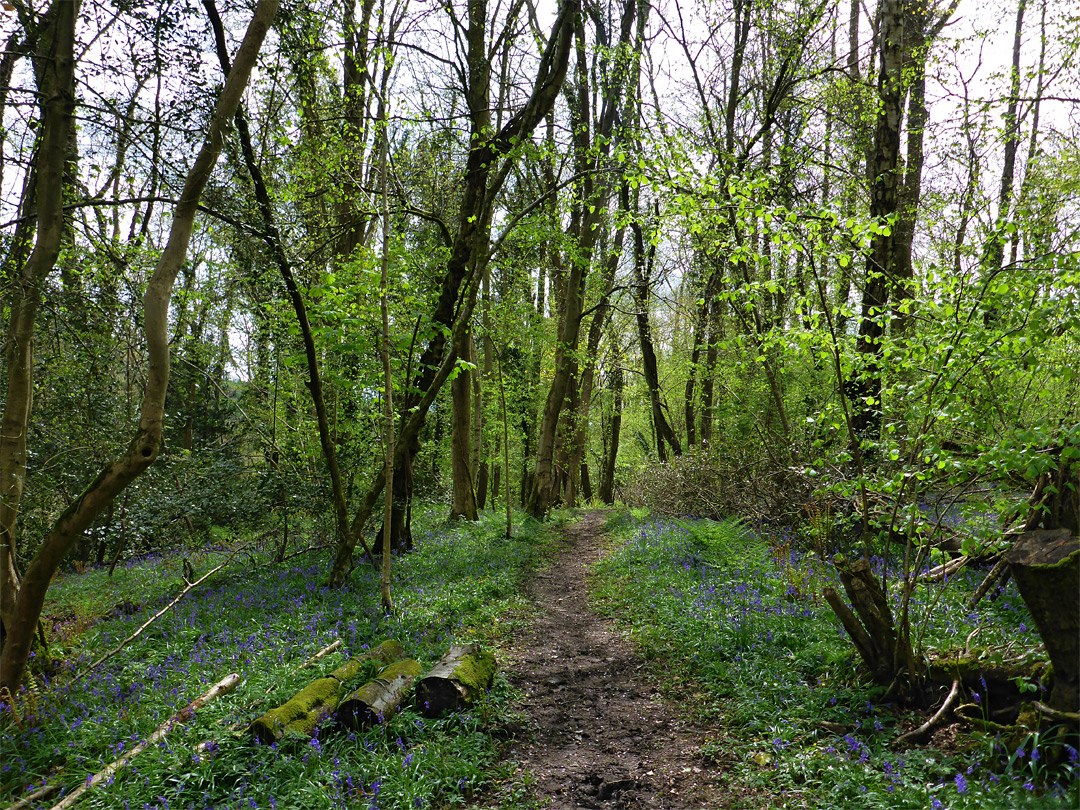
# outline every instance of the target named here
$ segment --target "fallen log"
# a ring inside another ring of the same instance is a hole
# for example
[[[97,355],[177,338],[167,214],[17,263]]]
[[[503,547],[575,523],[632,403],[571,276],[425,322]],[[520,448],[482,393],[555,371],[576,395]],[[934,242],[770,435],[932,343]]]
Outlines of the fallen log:
[[[376,723],[388,721],[396,714],[402,701],[412,688],[421,671],[421,665],[416,660],[402,660],[389,665],[380,673],[378,678],[366,683],[341,701],[336,712],[336,720],[354,731]]]
[[[362,676],[373,661],[387,665],[404,656],[404,647],[397,640],[388,640],[356,657],[345,662],[326,676],[310,683],[283,705],[270,710],[249,725],[248,730],[262,745],[277,742],[287,735],[310,737],[321,722],[336,711],[346,685]]]
[[[425,717],[436,717],[449,710],[456,710],[471,704],[491,686],[496,666],[495,658],[492,653],[482,650],[478,644],[453,645],[448,652],[427,674],[419,683],[416,690],[416,705]]]
[[[127,753],[87,780],[55,805],[51,810],[63,810],[72,806],[81,799],[83,795],[125,767],[137,756],[151,746],[162,740],[174,726],[186,722],[199,709],[222,695],[232,691],[241,681],[240,675],[235,673],[227,676],[202,695],[174,714],[144,741],[133,748]]]
[[[336,709],[340,698],[341,682],[332,676],[313,681],[283,705],[269,711],[251,723],[248,730],[261,744],[269,744],[277,742],[288,734],[311,737],[319,723]]]

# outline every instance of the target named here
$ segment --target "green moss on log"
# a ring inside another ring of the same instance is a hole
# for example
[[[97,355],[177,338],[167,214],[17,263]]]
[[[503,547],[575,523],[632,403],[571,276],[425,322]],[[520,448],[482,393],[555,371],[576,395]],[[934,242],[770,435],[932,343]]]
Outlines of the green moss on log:
[[[495,672],[496,664],[493,654],[480,648],[476,643],[463,646],[452,646],[449,651],[418,684],[416,701],[419,709],[425,716],[434,717],[446,711],[459,709],[470,704],[490,687]]]
[[[264,744],[275,742],[286,736],[311,736],[319,722],[337,707],[341,694],[341,683],[335,678],[322,678],[311,683],[283,705],[268,712],[251,724],[248,730]]]
[[[454,678],[475,694],[483,693],[489,688],[492,682],[496,666],[495,656],[489,651],[479,649],[476,653],[463,657],[454,673]]]
[[[355,658],[349,660],[327,675],[345,684],[349,683],[372,672],[372,667],[386,666],[406,658],[406,653],[401,643],[393,639],[389,639],[363,653]]]

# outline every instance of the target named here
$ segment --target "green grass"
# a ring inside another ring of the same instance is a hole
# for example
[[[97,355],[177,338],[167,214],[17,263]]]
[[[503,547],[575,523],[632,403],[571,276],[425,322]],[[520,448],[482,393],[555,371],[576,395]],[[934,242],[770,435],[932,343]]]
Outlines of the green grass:
[[[1022,807],[1060,808],[1078,806],[1076,759],[1050,767],[1051,749],[1043,749],[1041,762],[1032,762],[1029,750],[1003,753],[979,734],[964,734],[945,751],[926,746],[897,751],[889,746],[899,733],[897,710],[876,702],[879,692],[861,680],[855,653],[831,611],[815,593],[832,578],[828,568],[812,557],[772,551],[792,545],[784,537],[762,538],[733,522],[640,520],[622,513],[609,518],[608,526],[619,542],[595,570],[595,595],[604,610],[628,626],[645,656],[680,665],[692,682],[682,690],[705,694],[694,703],[701,720],[718,731],[700,753],[725,774],[735,795],[758,794],[763,806],[822,808],[979,808]],[[1032,649],[1039,641],[1015,588],[973,613],[961,607],[977,577],[956,581],[941,593],[927,591],[916,603],[916,617],[926,625],[925,642],[928,650],[956,649],[975,626],[980,628],[979,642]],[[823,721],[845,727],[842,735],[822,728]]]
[[[541,561],[550,535],[540,524],[518,517],[516,538],[504,540],[499,514],[477,524],[440,524],[431,516],[417,518],[416,550],[394,560],[395,615],[385,617],[379,609],[377,572],[361,565],[342,592],[321,587],[329,565],[328,552],[303,555],[278,566],[271,563],[273,547],[242,555],[189,595],[123,651],[76,684],[72,676],[133,631],[180,589],[180,559],[164,555],[130,563],[110,580],[102,570],[68,575],[54,583],[45,614],[64,620],[54,652],[64,655],[57,671],[16,698],[18,722],[5,712],[0,771],[0,802],[13,801],[48,779],[71,789],[150,734],[173,713],[231,671],[244,679],[233,693],[208,706],[80,803],[81,808],[335,807],[394,808],[453,807],[506,775],[498,760],[498,737],[517,720],[512,707],[513,692],[501,675],[484,701],[465,713],[428,721],[409,708],[382,726],[357,734],[326,724],[314,740],[292,740],[273,746],[258,746],[245,734],[228,732],[229,725],[247,723],[352,655],[392,636],[427,668],[452,644],[478,639],[494,647],[524,614],[521,578]],[[337,638],[345,648],[299,673],[293,668]],[[204,573],[222,559],[218,552],[191,561]],[[112,609],[119,602],[138,609],[130,616]],[[215,743],[200,756],[195,747],[208,739]],[[35,806],[52,807],[56,797]]]

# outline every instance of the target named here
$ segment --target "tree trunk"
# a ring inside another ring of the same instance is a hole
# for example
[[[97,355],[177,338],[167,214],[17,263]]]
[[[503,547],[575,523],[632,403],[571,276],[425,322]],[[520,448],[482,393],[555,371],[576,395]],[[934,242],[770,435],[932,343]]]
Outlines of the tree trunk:
[[[677,436],[666,419],[661,399],[657,360],[652,339],[649,312],[651,270],[655,254],[655,244],[646,251],[643,229],[639,222],[634,222],[631,226],[634,236],[634,256],[637,330],[642,354],[644,376],[649,393],[653,423],[656,431],[658,457],[661,462],[666,461],[665,445],[669,446],[674,457],[681,455],[682,449]]]
[[[576,249],[570,260],[560,303],[558,338],[556,343],[554,371],[542,412],[535,469],[526,508],[534,517],[543,518],[557,500],[560,482],[554,462],[559,423],[576,369],[585,287],[602,216],[607,206],[609,188],[606,179],[594,180],[592,167],[608,157],[624,91],[631,83],[636,89],[638,70],[628,68],[629,59],[636,67],[638,55],[630,49],[637,6],[634,0],[625,0],[622,12],[620,35],[611,59],[609,74],[602,79],[602,106],[593,125],[589,80],[590,72],[586,51],[584,25],[579,22],[576,31],[576,95],[571,107],[575,172],[582,175],[579,196],[575,202],[568,234]]]
[[[0,659],[0,685],[14,691],[22,681],[34,633],[52,576],[78,537],[117,494],[149,467],[160,453],[165,399],[169,374],[168,316],[172,287],[186,257],[199,199],[220,154],[226,129],[233,118],[263,40],[278,9],[277,0],[260,0],[217,104],[207,136],[191,168],[175,210],[169,236],[143,298],[145,335],[148,363],[139,426],[125,453],[102,471],[81,495],[59,515],[26,571]]]
[[[876,682],[887,687],[894,684],[897,678],[914,679],[919,675],[909,641],[904,634],[898,635],[886,594],[872,572],[867,558],[860,558],[850,562],[838,554],[833,560],[851,604],[850,609],[830,586],[824,589],[824,596],[844,626]]]
[[[610,427],[610,433],[599,490],[599,498],[606,504],[614,504],[614,477],[619,446],[622,416],[624,379],[623,375],[621,351],[617,337],[613,334],[610,339],[611,369],[609,376],[613,397],[612,415]]]
[[[1048,703],[1051,708],[1066,712],[1080,712],[1080,540],[1067,529],[1026,531],[1006,554],[1016,584],[1037,626],[1054,670],[1054,685]]]
[[[578,8],[575,0],[568,0],[562,6],[543,53],[531,96],[497,133],[492,133],[490,125],[489,79],[490,65],[487,59],[486,2],[470,3],[467,38],[469,78],[466,90],[471,123],[471,148],[467,159],[456,232],[451,236],[450,255],[431,319],[435,332],[419,359],[417,376],[409,394],[401,398],[400,423],[395,446],[393,487],[396,494],[391,519],[392,544],[397,548],[410,547],[409,506],[413,492],[412,469],[421,446],[419,437],[428,410],[457,361],[455,347],[463,340],[475,307],[477,288],[476,277],[486,263],[495,198],[518,157],[510,147],[526,139],[551,110],[564,81]],[[386,474],[382,469],[375,476],[352,522],[349,538],[339,542],[327,584],[341,588],[350,569],[353,550],[383,488]]]
[[[456,375],[451,382],[452,408],[451,439],[452,503],[449,520],[461,518],[472,521],[479,520],[474,487],[473,470],[471,466],[472,450],[472,399],[471,370],[463,366],[457,369]],[[472,363],[471,347],[472,343],[471,336],[467,333],[456,350],[461,362]]]
[[[49,51],[38,57],[45,67],[37,82],[43,101],[42,132],[33,169],[36,178],[37,234],[35,245],[15,280],[6,345],[7,387],[0,438],[0,618],[5,636],[2,661],[9,663],[0,672],[0,686],[18,687],[40,608],[30,618],[22,602],[16,558],[18,546],[17,520],[27,472],[27,438],[33,391],[32,353],[35,322],[45,281],[57,261],[64,233],[63,195],[68,141],[74,127],[74,44],[78,2],[57,0],[51,26],[51,36],[44,34]],[[8,648],[25,643],[21,664],[17,664]],[[19,630],[29,619],[30,625]]]
[[[868,167],[871,189],[870,217],[880,225],[897,212],[900,183],[898,170],[903,97],[904,35],[904,8],[901,0],[882,0],[878,8],[877,38],[880,50],[881,63],[877,90],[880,104],[874,134],[874,144]],[[870,253],[867,257],[864,287],[856,350],[863,359],[862,371],[845,382],[846,392],[854,410],[851,421],[854,434],[861,440],[877,441],[881,421],[881,364],[886,310],[895,270],[895,230],[882,228],[872,237]]]

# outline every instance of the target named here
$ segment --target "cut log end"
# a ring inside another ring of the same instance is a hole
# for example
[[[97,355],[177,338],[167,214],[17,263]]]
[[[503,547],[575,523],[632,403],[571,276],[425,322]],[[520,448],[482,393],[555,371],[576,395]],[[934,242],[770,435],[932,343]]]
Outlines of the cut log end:
[[[472,704],[479,696],[485,693],[492,683],[496,667],[495,657],[491,652],[483,650],[476,644],[452,646],[448,652],[417,685],[416,704],[420,712],[427,717],[436,717],[448,711],[454,711]]]
[[[421,665],[415,660],[404,660],[392,664],[384,669],[377,679],[368,682],[352,693],[341,702],[336,713],[336,721],[351,729],[358,729],[391,719],[397,712],[402,701],[412,688],[421,671]]]

